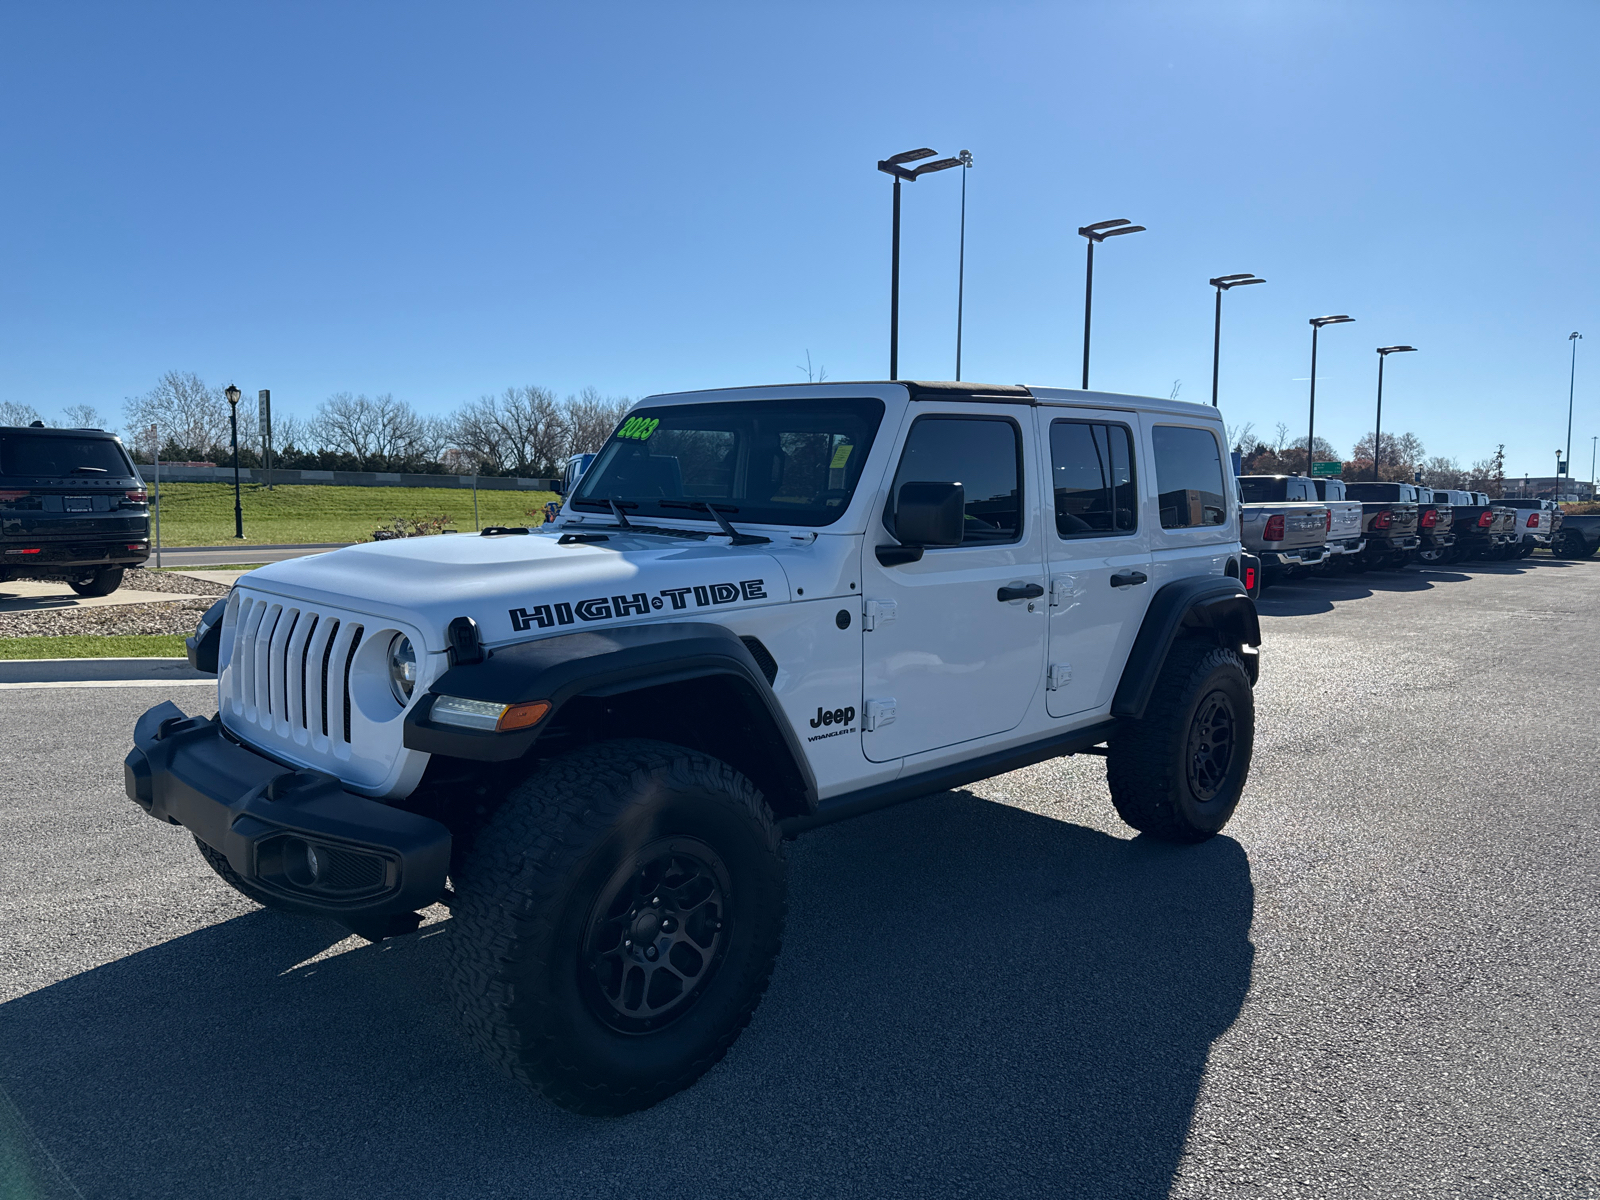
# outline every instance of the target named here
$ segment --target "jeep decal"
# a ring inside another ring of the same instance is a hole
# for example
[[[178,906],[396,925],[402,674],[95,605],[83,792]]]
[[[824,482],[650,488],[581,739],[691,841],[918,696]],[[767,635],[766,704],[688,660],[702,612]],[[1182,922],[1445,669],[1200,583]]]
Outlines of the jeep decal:
[[[511,608],[508,612],[513,630],[521,633],[533,627],[544,628],[620,618],[632,615],[644,616],[659,610],[681,611],[693,607],[712,607],[742,600],[768,599],[762,579],[744,581],[663,589],[653,594],[648,592],[587,598],[574,602],[559,602],[527,608]]]

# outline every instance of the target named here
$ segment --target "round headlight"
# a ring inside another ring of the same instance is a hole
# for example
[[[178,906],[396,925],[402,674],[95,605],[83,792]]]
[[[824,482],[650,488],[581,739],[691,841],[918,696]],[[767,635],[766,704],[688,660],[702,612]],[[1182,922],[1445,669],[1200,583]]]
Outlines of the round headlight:
[[[397,634],[390,643],[388,658],[388,668],[391,690],[397,701],[403,706],[409,704],[417,677],[417,664],[414,649],[407,636]]]

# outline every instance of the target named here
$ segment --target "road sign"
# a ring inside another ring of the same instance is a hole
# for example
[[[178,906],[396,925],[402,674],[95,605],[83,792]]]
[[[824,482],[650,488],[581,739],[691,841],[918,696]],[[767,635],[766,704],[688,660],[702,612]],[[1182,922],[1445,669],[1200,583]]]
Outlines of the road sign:
[[[1342,463],[1337,461],[1329,461],[1325,462],[1312,462],[1312,477],[1333,477],[1342,474]]]

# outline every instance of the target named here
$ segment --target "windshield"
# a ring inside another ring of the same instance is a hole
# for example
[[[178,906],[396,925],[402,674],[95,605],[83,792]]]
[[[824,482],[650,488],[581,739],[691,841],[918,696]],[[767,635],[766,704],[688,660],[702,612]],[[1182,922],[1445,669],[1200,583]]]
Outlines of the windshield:
[[[1272,477],[1240,477],[1238,481],[1243,503],[1257,503],[1284,500],[1287,492],[1286,480]]]
[[[847,509],[885,409],[879,399],[805,399],[651,407],[625,419],[584,477],[572,504],[577,511],[609,512],[613,500],[630,515],[709,519],[708,503],[737,522],[813,526],[829,525]]]
[[[16,434],[0,434],[0,476],[45,478],[77,475],[83,478],[124,478],[134,476],[134,471],[117,443],[109,438],[97,437]]]

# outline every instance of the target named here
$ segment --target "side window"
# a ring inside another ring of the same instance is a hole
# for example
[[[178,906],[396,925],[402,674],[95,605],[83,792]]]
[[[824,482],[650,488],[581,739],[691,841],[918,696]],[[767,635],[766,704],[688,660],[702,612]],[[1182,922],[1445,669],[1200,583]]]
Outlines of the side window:
[[[1131,533],[1137,530],[1137,497],[1132,462],[1132,438],[1127,426],[1058,419],[1050,427],[1051,477],[1057,532],[1063,538],[1103,537]]]
[[[1156,424],[1152,434],[1161,525],[1167,529],[1222,525],[1226,519],[1221,458],[1216,437],[1209,429]]]
[[[885,524],[893,531],[892,511],[901,485],[907,482],[961,483],[965,494],[964,546],[1014,542],[1021,536],[1021,442],[1017,424],[1006,418],[934,416],[919,418],[910,430],[891,489]]]

